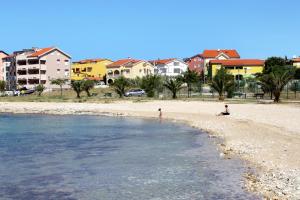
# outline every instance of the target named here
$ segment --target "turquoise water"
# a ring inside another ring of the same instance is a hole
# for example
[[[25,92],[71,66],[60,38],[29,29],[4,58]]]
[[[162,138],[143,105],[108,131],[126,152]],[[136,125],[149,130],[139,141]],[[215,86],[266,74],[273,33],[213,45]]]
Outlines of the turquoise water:
[[[161,200],[169,199],[176,200],[184,199],[188,200],[199,199],[259,199],[241,189],[243,185],[242,173],[246,170],[242,162],[236,159],[226,160],[220,158],[216,147],[206,134],[184,125],[179,125],[168,122],[160,123],[154,120],[116,118],[92,116],[62,116],[40,115],[19,115],[1,114],[0,119],[0,199],[45,200],[66,200],[85,199],[92,200],[96,199],[103,200]]]

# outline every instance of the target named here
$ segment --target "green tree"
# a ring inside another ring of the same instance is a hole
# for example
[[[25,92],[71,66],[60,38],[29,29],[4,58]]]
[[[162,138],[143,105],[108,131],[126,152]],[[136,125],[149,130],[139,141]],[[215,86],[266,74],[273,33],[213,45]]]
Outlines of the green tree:
[[[160,76],[158,75],[148,75],[144,77],[143,77],[140,82],[140,87],[146,91],[147,97],[154,97],[155,95],[155,91],[158,91],[160,87],[162,84],[162,80]]]
[[[2,80],[0,80],[0,92],[4,92],[6,87],[6,82]]]
[[[293,79],[295,72],[295,68],[286,66],[287,67],[281,67],[285,69],[283,69],[277,70],[273,68],[271,72],[263,75],[260,77],[260,81],[263,87],[261,88],[264,88],[269,91],[274,95],[274,102],[278,103],[280,100],[281,93],[286,85],[287,85],[289,81]]]
[[[172,95],[172,98],[175,99],[177,98],[177,94],[182,88],[183,83],[182,78],[181,76],[178,76],[174,78],[172,77],[166,79],[164,85],[167,89],[171,91]]]
[[[80,98],[80,93],[83,91],[84,87],[83,81],[72,81],[71,84],[72,89],[76,92],[77,96],[77,98]]]
[[[35,88],[36,92],[37,90],[38,96],[42,96],[41,95],[45,89],[44,85],[40,84],[36,86]]]
[[[269,57],[265,62],[265,66],[263,72],[263,74],[266,74],[271,72],[275,66],[286,66],[287,64],[286,59],[279,57]]]
[[[62,98],[63,92],[63,85],[65,85],[66,84],[68,80],[66,79],[62,79],[58,78],[58,79],[51,80],[51,84],[58,85],[60,88],[60,94]]]
[[[215,76],[212,79],[211,87],[217,92],[218,92],[219,98],[220,101],[224,100],[224,96],[226,91],[229,93],[229,97],[233,92],[235,84],[234,80],[234,76],[229,73],[224,67],[221,67],[217,72]]]
[[[83,89],[87,94],[88,98],[89,97],[91,96],[90,91],[90,90],[94,88],[95,82],[92,80],[84,80],[83,83]]]
[[[130,82],[131,81],[123,76],[118,77],[120,78],[115,79],[112,85],[114,88],[116,92],[119,96],[121,99],[125,94],[125,92],[127,88],[131,85]]]
[[[188,97],[191,97],[192,88],[192,84],[197,82],[198,80],[199,82],[199,77],[197,73],[195,71],[191,71],[189,68],[187,71],[183,73],[183,82],[187,84],[188,92]]]

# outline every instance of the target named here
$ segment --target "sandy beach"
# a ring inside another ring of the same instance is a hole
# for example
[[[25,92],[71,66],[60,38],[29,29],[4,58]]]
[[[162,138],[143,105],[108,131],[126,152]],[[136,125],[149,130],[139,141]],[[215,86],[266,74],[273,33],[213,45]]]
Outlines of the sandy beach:
[[[223,143],[218,145],[220,148],[220,155],[225,159],[229,159],[233,155],[237,155],[250,162],[249,164],[257,169],[255,174],[246,174],[247,186],[250,191],[257,192],[270,199],[300,199],[300,105],[268,104],[229,104],[229,108],[231,112],[231,116],[215,116],[220,112],[224,110],[224,103],[214,102],[180,101],[155,101],[143,102],[122,101],[111,103],[53,103],[31,102],[0,102],[0,112],[25,113],[66,114],[88,114],[101,115],[105,114],[119,116],[145,117],[158,118],[158,108],[162,108],[163,115],[163,119],[168,119],[186,122],[192,126],[208,132],[211,137],[219,137],[223,139]]]

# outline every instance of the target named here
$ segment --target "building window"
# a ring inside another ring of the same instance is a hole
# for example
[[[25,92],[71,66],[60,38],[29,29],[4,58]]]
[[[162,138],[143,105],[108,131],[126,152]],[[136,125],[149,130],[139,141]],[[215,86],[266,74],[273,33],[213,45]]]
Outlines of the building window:
[[[243,66],[237,66],[236,69],[243,69]]]
[[[166,73],[167,69],[166,71],[166,68],[162,68],[160,69],[161,73]]]
[[[27,64],[26,60],[18,60],[17,63],[19,65],[26,65]]]
[[[32,60],[28,60],[28,64],[30,65],[39,64],[39,61],[35,59],[30,59]]]
[[[178,73],[179,75],[180,71],[180,68],[174,68],[174,73]]]
[[[84,68],[80,71],[85,72],[86,72],[86,68]]]
[[[57,72],[60,72],[60,69],[57,69]]]
[[[46,60],[40,60],[40,64],[46,64]]]
[[[87,70],[87,72],[91,72],[92,71],[92,67],[88,67]]]
[[[174,66],[179,66],[179,62],[174,62]]]
[[[70,69],[65,69],[65,72],[68,72],[69,70]]]
[[[69,60],[65,60],[64,63],[65,61],[65,65],[69,65]]]

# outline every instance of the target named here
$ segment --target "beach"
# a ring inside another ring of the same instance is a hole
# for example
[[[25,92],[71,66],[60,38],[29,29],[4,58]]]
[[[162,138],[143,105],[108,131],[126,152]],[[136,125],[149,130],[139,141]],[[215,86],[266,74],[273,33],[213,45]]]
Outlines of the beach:
[[[167,119],[187,123],[192,126],[208,132],[210,137],[218,137],[222,139],[222,143],[218,144],[220,151],[220,155],[225,159],[229,159],[233,155],[237,155],[248,162],[250,167],[255,167],[255,173],[244,174],[247,181],[246,186],[248,190],[261,194],[267,198],[274,199],[300,199],[300,128],[299,124],[300,120],[300,104],[228,104],[231,116],[215,116],[219,113],[224,110],[225,102],[179,101],[118,101],[110,103],[62,103],[30,102],[0,102],[0,112],[5,113],[29,113],[60,114],[58,115],[71,114],[102,115],[125,116],[135,117],[158,118],[158,108],[162,108],[162,120]]]

